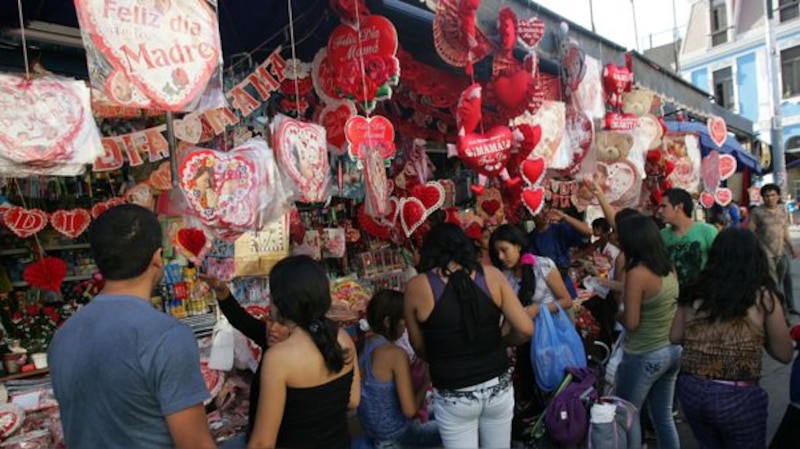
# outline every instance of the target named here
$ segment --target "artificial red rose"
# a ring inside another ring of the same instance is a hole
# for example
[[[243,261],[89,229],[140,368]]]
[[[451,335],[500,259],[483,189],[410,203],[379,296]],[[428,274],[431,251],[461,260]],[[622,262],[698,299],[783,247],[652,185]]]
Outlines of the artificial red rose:
[[[52,315],[54,312],[55,314],[55,308],[52,306],[44,306],[42,310],[47,315]]]
[[[30,305],[25,307],[25,312],[27,315],[32,316],[37,315],[39,312],[39,307],[35,305]]]
[[[17,311],[12,316],[12,322],[17,323],[21,322],[23,317],[22,316],[21,312]]]
[[[364,64],[364,70],[366,77],[370,79],[379,86],[385,83],[389,80],[390,74],[389,70],[390,68],[385,59],[380,56],[372,55],[364,58],[363,62]]]
[[[334,67],[337,88],[343,93],[353,95],[356,86],[361,84],[362,74],[359,67],[359,64],[347,64],[342,67]]]
[[[343,20],[352,22],[355,21],[357,16],[364,18],[370,14],[370,12],[363,0],[330,0],[329,4],[331,9],[335,11]],[[355,13],[357,9],[358,14]]]

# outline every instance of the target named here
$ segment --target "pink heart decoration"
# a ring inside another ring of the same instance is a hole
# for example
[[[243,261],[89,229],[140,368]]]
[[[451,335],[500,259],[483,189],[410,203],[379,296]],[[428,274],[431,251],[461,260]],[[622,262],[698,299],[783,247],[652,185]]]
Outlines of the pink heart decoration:
[[[708,119],[707,125],[709,133],[712,140],[718,147],[722,147],[724,143],[727,138],[727,127],[725,121],[720,117],[715,117]]]
[[[489,130],[486,134],[468,133],[463,136],[459,136],[457,143],[457,149],[459,157],[465,165],[481,174],[490,177],[496,176],[506,168],[506,163],[510,155],[510,150],[513,143],[513,137],[509,128],[505,126],[498,126]]]
[[[700,194],[699,201],[701,205],[704,209],[708,209],[712,208],[716,200],[715,195],[706,191],[704,191]]]
[[[3,222],[12,232],[20,238],[26,238],[42,230],[48,224],[48,216],[46,212],[38,209],[27,209],[19,207],[12,207],[7,209],[3,213]]]
[[[418,198],[412,197],[401,199],[400,211],[399,216],[402,228],[406,237],[410,237],[425,221],[427,217],[425,205]]]
[[[344,129],[348,119],[356,115],[357,111],[352,102],[344,102],[337,105],[326,105],[320,113],[319,122],[325,129],[328,148],[335,155],[340,156],[345,153],[345,148],[346,138]]]
[[[199,150],[188,154],[179,167],[179,182],[190,208],[206,225],[223,227],[229,225],[241,228],[248,228],[255,222],[257,207],[252,196],[257,184],[256,164],[246,155],[247,147],[240,147],[226,153],[209,150]]]
[[[727,188],[717,188],[714,195],[716,201],[720,206],[725,207],[731,203],[733,199],[733,194],[731,190]]]
[[[532,187],[537,186],[544,180],[546,169],[546,162],[544,158],[538,157],[540,158],[530,159],[523,161],[520,170],[520,175],[527,185]]]
[[[537,215],[543,208],[545,200],[545,190],[541,187],[528,187],[522,190],[522,202],[531,214],[532,215]]]
[[[517,23],[517,33],[518,37],[523,43],[529,47],[533,47],[537,45],[543,36],[545,35],[546,29],[545,23],[540,18],[528,18],[530,19],[520,20]]]
[[[362,116],[352,116],[347,121],[345,125],[345,134],[347,142],[350,144],[350,152],[356,158],[361,158],[361,146],[368,145],[374,148],[377,148],[384,159],[391,158],[395,152],[394,136],[395,138],[394,128],[391,122],[386,118],[382,116],[373,116],[368,119]]]
[[[325,129],[321,126],[312,123],[308,123],[289,118],[283,118],[277,126],[274,137],[276,158],[281,166],[298,187],[301,193],[300,201],[310,203],[326,201],[328,196],[327,187],[329,179],[329,167],[325,134]]]
[[[125,200],[118,197],[114,197],[104,202],[98,203],[94,205],[91,209],[91,214],[93,218],[99,217],[102,213],[111,208],[120,205],[125,204]]]
[[[734,156],[727,154],[721,154],[719,157],[719,173],[721,180],[725,180],[729,178],[735,174],[737,170],[737,162]]]
[[[49,163],[68,160],[72,155],[72,146],[80,135],[85,122],[83,104],[76,92],[71,86],[56,78],[44,78],[28,81],[16,76],[0,75],[0,153],[5,158],[21,164],[30,163]]]
[[[112,67],[125,75],[129,82],[145,94],[150,101],[146,106],[161,110],[181,111],[205,90],[213,74],[220,64],[221,47],[216,13],[204,2],[156,2],[155,7],[143,6],[136,0],[118,0],[112,3],[89,0],[74,0],[81,28]],[[120,99],[120,92],[105,92],[109,97]]]
[[[81,235],[89,226],[92,219],[90,212],[85,209],[73,209],[71,210],[59,210],[50,214],[50,224],[60,233],[74,239]]]
[[[605,172],[606,180],[605,188],[606,196],[609,202],[613,203],[619,200],[633,187],[636,180],[636,169],[631,163],[627,161],[620,161],[609,164],[601,162],[597,163],[598,172]]]

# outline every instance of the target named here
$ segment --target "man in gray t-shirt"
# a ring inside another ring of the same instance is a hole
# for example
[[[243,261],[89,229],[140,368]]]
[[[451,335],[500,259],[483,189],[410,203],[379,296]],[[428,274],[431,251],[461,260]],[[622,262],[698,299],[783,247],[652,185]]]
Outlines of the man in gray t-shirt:
[[[761,194],[764,204],[753,209],[750,213],[750,229],[754,231],[761,245],[767,256],[771,275],[776,283],[777,289],[783,293],[783,284],[787,269],[787,265],[784,261],[784,252],[787,247],[794,258],[797,254],[790,239],[788,228],[788,219],[786,209],[780,205],[780,188],[774,184],[766,184],[761,189]]]
[[[209,396],[201,373],[197,343],[191,330],[173,318],[154,309],[149,302],[150,293],[162,278],[164,262],[161,253],[161,229],[154,213],[138,206],[124,205],[107,210],[91,224],[89,235],[93,256],[106,281],[103,291],[87,305],[66,321],[53,338],[48,355],[54,391],[59,404],[66,445],[70,448],[141,449],[181,448],[202,449],[215,447],[209,430],[203,402]]]

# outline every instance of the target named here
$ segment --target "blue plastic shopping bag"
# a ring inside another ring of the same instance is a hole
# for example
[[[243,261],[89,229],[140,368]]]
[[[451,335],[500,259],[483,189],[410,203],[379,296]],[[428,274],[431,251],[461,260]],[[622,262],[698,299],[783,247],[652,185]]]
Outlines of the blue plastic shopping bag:
[[[530,357],[538,387],[548,393],[556,389],[565,376],[566,368],[570,367],[583,368],[587,366],[587,360],[582,340],[578,334],[572,321],[556,301],[558,312],[550,313],[546,305],[542,305],[541,311],[534,320],[535,330],[532,340]]]

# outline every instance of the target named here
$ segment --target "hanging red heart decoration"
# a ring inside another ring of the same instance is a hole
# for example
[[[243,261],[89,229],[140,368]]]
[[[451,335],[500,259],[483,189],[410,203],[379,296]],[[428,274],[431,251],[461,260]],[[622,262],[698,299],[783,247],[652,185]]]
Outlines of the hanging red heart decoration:
[[[456,122],[459,129],[464,129],[465,132],[473,132],[481,121],[482,115],[481,111],[482,103],[481,93],[482,88],[479,84],[475,83],[471,85],[460,94],[456,111]]]
[[[19,207],[11,207],[3,212],[3,222],[12,232],[20,238],[26,238],[42,230],[48,224],[48,215],[44,211],[37,209],[27,209]]]
[[[348,119],[345,125],[345,133],[346,139],[350,145],[350,151],[354,158],[362,158],[362,146],[367,145],[378,150],[383,159],[391,158],[395,154],[394,133],[394,128],[392,124],[386,117],[380,116],[373,116],[368,119],[362,116],[353,116]]]
[[[424,223],[427,216],[426,208],[422,201],[414,197],[407,198],[404,198],[401,202],[400,219],[402,228],[406,237],[409,237]]]
[[[622,93],[631,91],[633,80],[633,74],[629,68],[624,66],[617,66],[613,64],[607,64],[604,69],[603,74],[603,85],[606,95],[608,103],[613,107],[622,107]]]
[[[709,134],[712,140],[716,145],[716,146],[721,148],[725,142],[727,138],[727,128],[725,120],[722,117],[715,116],[708,119],[707,125]]]
[[[93,218],[99,217],[102,213],[111,208],[120,205],[125,204],[125,201],[121,198],[115,197],[106,201],[95,204],[91,209],[91,214]]]
[[[67,266],[65,261],[59,258],[51,257],[45,257],[28,265],[23,272],[23,279],[30,285],[37,288],[56,292],[60,291],[61,285],[67,273]]]
[[[190,260],[196,264],[201,264],[210,248],[206,234],[203,230],[196,228],[180,228],[175,235],[175,247]]]
[[[467,133],[463,136],[459,136],[457,143],[457,149],[459,157],[465,165],[481,174],[491,177],[496,176],[505,169],[513,142],[513,137],[509,128],[505,126],[498,126],[491,129],[485,134]]]
[[[59,210],[50,214],[50,224],[60,233],[74,239],[79,236],[89,227],[92,217],[89,211],[85,209],[73,209],[71,210]]]
[[[701,205],[704,209],[708,209],[712,208],[716,200],[714,194],[707,191],[705,191],[700,194],[699,201]]]
[[[356,108],[352,102],[346,101],[339,104],[334,104],[326,105],[320,113],[318,122],[325,128],[328,146],[328,150],[335,155],[340,156],[344,154],[345,150],[346,137],[344,131],[347,120],[357,114]]]
[[[427,215],[440,208],[444,203],[445,195],[445,191],[442,185],[437,182],[428,182],[427,184],[414,186],[411,190],[411,195],[421,201],[425,207],[426,213]]]
[[[486,200],[481,203],[481,207],[486,214],[490,217],[494,216],[498,210],[500,210],[502,203],[495,199],[489,199],[491,200]]]
[[[719,157],[719,172],[721,180],[725,180],[729,178],[735,174],[737,169],[737,162],[734,156],[727,154],[721,154]]]
[[[525,206],[532,215],[537,215],[542,209],[544,205],[545,193],[544,189],[541,187],[536,187],[530,188],[531,187],[523,189],[522,195],[522,201]]]
[[[544,158],[539,157],[539,158],[524,160],[519,171],[522,178],[530,187],[537,186],[544,180],[546,168],[546,162]]]
[[[540,142],[542,135],[542,129],[540,125],[534,125],[526,123],[522,123],[513,128],[512,132],[515,138],[516,144],[512,149],[507,165],[511,173],[516,174],[521,164],[533,151]]]
[[[540,18],[528,18],[530,19],[520,20],[517,23],[517,33],[520,40],[529,47],[533,47],[537,45],[545,34],[546,30],[546,25]]]
[[[720,206],[725,207],[731,203],[733,199],[733,194],[731,190],[727,188],[720,187],[716,189],[715,194],[715,200]]]

